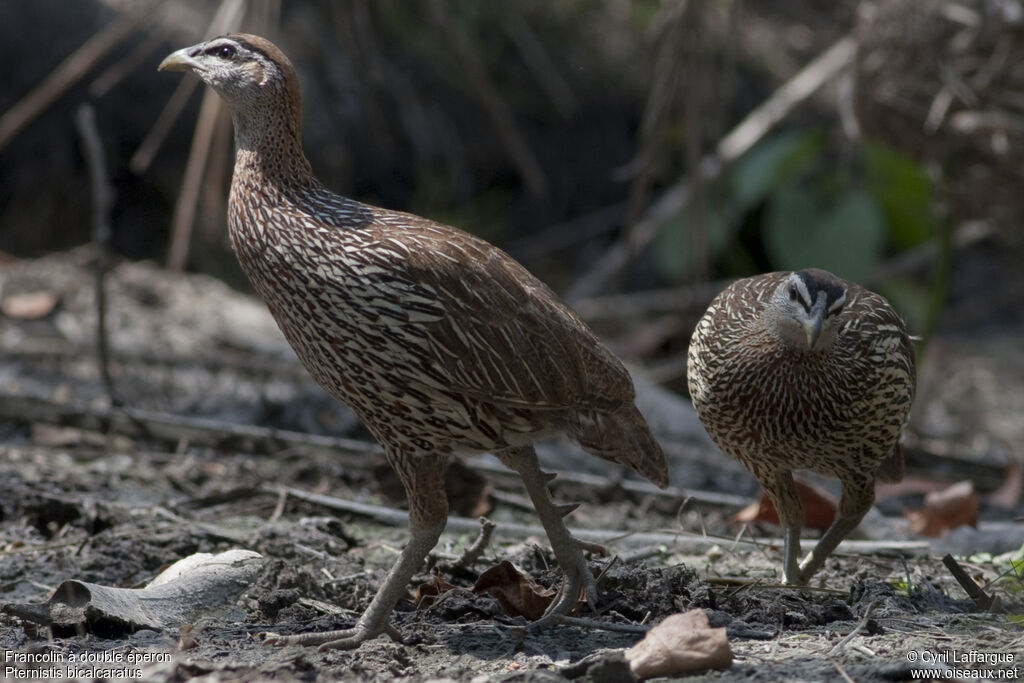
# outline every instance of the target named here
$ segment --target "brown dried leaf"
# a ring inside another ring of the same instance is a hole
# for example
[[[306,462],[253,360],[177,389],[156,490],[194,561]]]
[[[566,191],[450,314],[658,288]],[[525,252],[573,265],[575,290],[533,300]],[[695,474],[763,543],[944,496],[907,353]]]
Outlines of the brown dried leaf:
[[[440,595],[449,591],[458,588],[454,585],[447,581],[436,566],[431,569],[431,576],[429,580],[419,585],[414,593],[413,599],[415,604],[419,605],[426,598],[435,598]]]
[[[797,493],[803,505],[805,514],[805,528],[826,529],[831,525],[836,515],[837,507],[835,500],[826,492],[816,487],[797,479],[795,482]],[[731,520],[734,524],[739,523],[764,522],[775,524],[779,524],[779,517],[770,499],[762,492],[759,500],[736,513]]]
[[[687,612],[670,615],[648,632],[644,639],[625,652],[625,657],[633,673],[640,679],[706,669],[724,669],[731,666],[733,656],[724,628],[711,628],[706,613],[699,608]]]
[[[31,292],[11,295],[4,298],[0,304],[0,311],[7,317],[26,320],[33,320],[45,317],[53,311],[59,300],[55,293],[48,291]]]
[[[540,585],[527,575],[519,571],[514,565],[507,561],[502,562],[486,570],[478,579],[472,589],[474,593],[485,593],[496,597],[510,617],[521,615],[532,622],[540,618],[554,599],[556,592]]]
[[[972,481],[964,481],[951,485],[944,490],[928,493],[925,497],[923,507],[919,510],[905,510],[904,515],[908,520],[913,531],[923,536],[936,537],[948,530],[963,525],[977,526],[978,508],[978,501]]]

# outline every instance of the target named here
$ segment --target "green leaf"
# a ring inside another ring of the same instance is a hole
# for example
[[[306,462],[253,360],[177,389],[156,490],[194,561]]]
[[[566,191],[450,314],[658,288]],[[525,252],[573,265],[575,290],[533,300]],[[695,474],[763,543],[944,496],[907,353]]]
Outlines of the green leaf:
[[[820,267],[853,281],[861,280],[875,268],[881,257],[886,235],[885,219],[879,205],[871,196],[857,189],[846,189],[832,202],[821,201],[813,192],[791,183],[777,192],[772,198],[767,210],[763,234],[766,250],[773,266],[780,269],[793,270],[809,267]]]
[[[693,246],[692,231],[696,229],[697,223],[692,210],[685,210],[669,219],[663,226],[652,246],[652,255],[655,266],[661,275],[675,282],[685,282],[690,279],[696,264]],[[720,207],[710,205],[703,215],[703,226],[707,234],[709,259],[714,260],[729,243],[737,227],[726,218]]]
[[[917,245],[929,239],[933,231],[932,194],[932,183],[922,166],[910,159],[887,148],[876,144],[869,144],[864,147],[864,161],[868,187],[881,206],[888,223],[892,243],[896,248],[902,249]]]
[[[788,182],[796,175],[817,161],[822,147],[822,137],[815,132],[791,131],[774,136],[763,141],[738,160],[731,174],[731,190],[737,208],[741,211],[747,210],[763,200],[777,188]]]

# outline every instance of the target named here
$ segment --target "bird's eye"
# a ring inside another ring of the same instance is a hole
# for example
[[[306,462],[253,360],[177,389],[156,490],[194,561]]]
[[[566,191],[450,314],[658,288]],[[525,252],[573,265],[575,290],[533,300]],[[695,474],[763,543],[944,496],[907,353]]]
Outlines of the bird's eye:
[[[226,60],[232,59],[236,54],[236,48],[230,45],[224,45],[220,46],[217,46],[207,50],[207,54],[210,54]]]
[[[791,287],[789,290],[789,297],[790,301],[796,301],[798,296],[795,287]]]

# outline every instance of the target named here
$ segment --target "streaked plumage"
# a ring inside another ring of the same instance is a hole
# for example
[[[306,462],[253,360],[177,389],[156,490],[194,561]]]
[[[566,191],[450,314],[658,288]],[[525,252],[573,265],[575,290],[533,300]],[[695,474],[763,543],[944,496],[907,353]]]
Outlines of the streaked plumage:
[[[297,77],[288,59],[270,42],[257,36],[233,34],[173,53],[160,68],[193,71],[224,98],[233,116],[237,151],[229,205],[229,231],[240,263],[306,368],[327,391],[353,409],[381,444],[408,491],[412,538],[367,611],[352,630],[288,641],[349,647],[384,630],[391,610],[443,529],[447,511],[441,476],[450,453],[491,451],[523,477],[567,578],[552,614],[565,613],[575,602],[582,582],[593,598],[593,585],[580,552],[550,500],[531,443],[559,430],[568,433],[591,453],[631,467],[660,486],[668,484],[663,454],[634,404],[634,388],[626,369],[549,289],[501,250],[465,232],[413,215],[370,206],[333,194],[316,180],[301,148],[301,105]]]
[[[740,460],[758,480],[777,509],[787,534],[785,581],[804,584],[843,537],[855,527],[873,502],[875,478],[890,481],[902,479],[903,461],[899,440],[914,394],[915,371],[913,349],[903,321],[883,297],[822,270],[810,269],[796,273],[776,272],[739,280],[718,295],[696,327],[688,353],[688,383],[693,403],[707,431],[722,450]],[[803,468],[840,479],[843,493],[837,519],[809,556],[796,568],[804,510],[795,493],[791,471]]]

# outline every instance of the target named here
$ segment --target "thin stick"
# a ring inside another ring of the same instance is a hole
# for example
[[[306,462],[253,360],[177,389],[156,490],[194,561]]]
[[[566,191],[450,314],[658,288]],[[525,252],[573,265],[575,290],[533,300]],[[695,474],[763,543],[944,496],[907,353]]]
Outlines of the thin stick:
[[[846,672],[837,661],[834,660],[831,662],[836,670],[844,680],[848,683],[855,683],[854,681]]]
[[[863,616],[856,627],[846,636],[839,641],[836,645],[826,656],[832,658],[840,655],[850,641],[866,629],[866,627],[876,603],[872,602],[867,607]]]
[[[107,68],[90,83],[88,90],[89,97],[93,99],[99,99],[137,69],[149,56],[152,52],[163,45],[162,41],[158,40],[155,32],[149,32],[135,47],[129,54]]]
[[[628,624],[609,622],[604,622],[593,619],[563,615],[552,615],[555,617],[550,621],[545,622],[545,626],[549,626],[555,624],[580,627],[595,630],[636,634],[644,635],[650,630],[650,627],[633,624]]]
[[[479,518],[480,526],[479,534],[472,544],[466,548],[462,555],[455,561],[455,566],[468,567],[477,561],[483,553],[489,544],[494,531],[497,525],[494,522],[484,517]]]
[[[89,171],[93,207],[92,218],[92,237],[96,253],[95,270],[95,297],[97,317],[96,339],[99,369],[105,390],[112,405],[120,405],[110,371],[109,340],[106,321],[107,303],[105,280],[109,268],[111,231],[109,218],[114,198],[114,192],[108,179],[104,153],[97,126],[93,106],[83,102],[75,113],[75,124],[82,141],[83,152]]]
[[[723,539],[712,536],[698,537],[686,533],[640,532],[624,534],[616,530],[600,529],[573,529],[572,537],[578,541],[608,544],[613,542],[631,546],[666,545],[679,552],[703,552],[712,546],[720,544]],[[384,524],[399,526],[408,526],[408,513],[393,508],[359,502],[322,494],[317,494],[286,486],[289,496],[329,509],[363,516]],[[899,550],[912,553],[926,553],[930,545],[926,542],[903,541],[877,542],[848,540],[843,542],[844,549],[851,553],[876,552],[882,550]],[[494,530],[498,536],[520,538],[533,536],[542,537],[546,535],[540,526],[512,523],[502,523]],[[453,515],[448,518],[446,530],[457,533],[471,533],[479,529],[479,522],[474,519]],[[278,494],[280,486],[267,484],[260,488],[269,493]],[[784,586],[789,589],[820,590],[815,588]],[[773,545],[781,546],[781,539],[770,539]],[[757,545],[749,541],[741,541],[737,544]]]
[[[178,84],[164,108],[149,132],[129,161],[129,168],[133,173],[140,174],[146,171],[171,130],[175,122],[200,82],[198,79],[186,78],[179,80]]]
[[[369,458],[382,454],[378,445],[364,441],[279,430],[202,418],[188,417],[133,408],[101,408],[73,402],[59,403],[33,396],[0,393],[0,419],[68,426],[90,431],[121,434],[132,437],[153,439],[171,444],[182,442],[213,447],[232,441],[242,443],[248,452],[275,452],[284,447],[300,447],[330,451],[338,457],[353,456],[351,460],[363,463]]]
[[[215,125],[222,106],[219,96],[213,90],[205,90],[178,200],[176,204],[172,222],[171,239],[167,261],[168,270],[179,272],[183,270],[187,259],[198,201],[204,178],[203,170],[206,166]]]
[[[139,10],[124,14],[96,33],[65,59],[37,86],[23,97],[0,117],[0,151],[23,129],[34,120],[73,85],[77,82],[101,59],[135,30],[138,25],[151,17],[151,3],[145,3]]]
[[[625,238],[613,246],[569,289],[566,298],[570,303],[595,294],[615,275],[621,271],[639,251],[651,243],[667,220],[679,214],[694,198],[696,185],[717,180],[729,166],[750,149],[793,110],[797,105],[809,97],[850,63],[855,52],[855,39],[847,35],[838,41],[774,92],[772,96],[752,112],[719,143],[715,152],[704,157],[691,175],[669,189],[649,207],[643,218],[632,226]]]
[[[997,599],[987,594],[964,570],[951,554],[946,554],[941,560],[959,584],[973,601],[979,610],[986,611],[995,611],[998,606]]]

